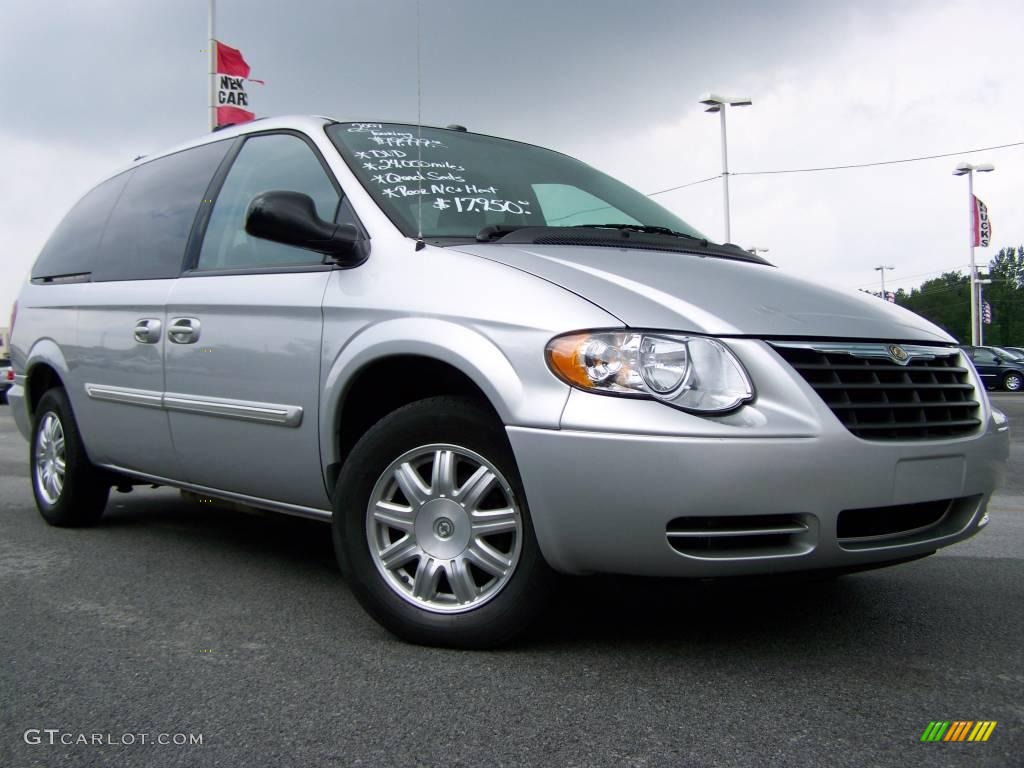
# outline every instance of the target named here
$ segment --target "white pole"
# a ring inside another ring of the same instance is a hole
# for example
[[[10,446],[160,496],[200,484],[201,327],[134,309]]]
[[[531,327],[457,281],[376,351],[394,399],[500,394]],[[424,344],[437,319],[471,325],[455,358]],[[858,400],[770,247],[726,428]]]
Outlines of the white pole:
[[[729,178],[727,148],[726,113],[726,103],[721,103],[720,108],[721,134],[722,152],[722,169],[723,185],[724,207],[724,227],[725,237],[724,242],[731,242],[730,210],[729,209]]]
[[[208,92],[209,114],[209,128],[211,132],[216,128],[216,60],[215,17],[215,0],[209,0],[208,11],[208,55],[209,65]]]
[[[881,286],[882,296],[883,300],[888,301],[887,295],[885,287],[885,281],[884,276],[886,268],[882,267],[880,270],[881,278]]]
[[[985,311],[985,287],[979,280],[978,285],[978,312],[984,315]],[[978,318],[978,346],[985,346],[985,329],[984,316]],[[1001,342],[1005,344],[1006,342]]]
[[[980,347],[980,339],[978,317],[978,295],[977,272],[975,262],[974,231],[974,207],[973,184],[973,168],[968,171],[969,201],[969,233],[970,255],[970,279],[971,301],[970,307],[971,315],[971,345]]]

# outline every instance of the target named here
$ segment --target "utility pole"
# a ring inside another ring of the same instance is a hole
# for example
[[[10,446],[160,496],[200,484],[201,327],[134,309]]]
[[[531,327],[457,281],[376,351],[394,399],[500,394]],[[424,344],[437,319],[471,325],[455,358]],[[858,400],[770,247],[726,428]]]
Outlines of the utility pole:
[[[881,279],[881,291],[883,300],[888,301],[888,297],[885,286],[885,270],[893,271],[895,266],[883,265],[878,266],[874,267],[875,271],[879,271]]]

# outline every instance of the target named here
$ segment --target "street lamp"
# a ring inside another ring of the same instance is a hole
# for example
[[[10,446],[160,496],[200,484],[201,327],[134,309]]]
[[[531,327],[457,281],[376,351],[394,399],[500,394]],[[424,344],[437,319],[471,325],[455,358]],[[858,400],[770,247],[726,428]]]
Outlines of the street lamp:
[[[962,161],[955,167],[953,174],[957,176],[967,175],[968,180],[970,267],[970,284],[971,294],[970,298],[971,324],[971,346],[980,346],[979,300],[978,293],[979,289],[974,251],[975,247],[974,217],[975,205],[973,191],[973,172],[990,172],[994,170],[994,165],[987,163],[973,165]]]
[[[875,271],[879,271],[881,278],[881,291],[883,300],[888,301],[888,298],[885,287],[885,279],[884,277],[886,269],[890,271],[894,270],[894,266],[882,265],[874,267]]]
[[[706,106],[705,112],[716,113],[720,113],[722,155],[722,169],[724,209],[725,242],[729,242],[731,238],[729,203],[729,178],[727,150],[726,115],[726,106],[738,107],[752,105],[752,100],[748,98],[732,97],[725,97],[714,94],[706,94],[699,102]]]

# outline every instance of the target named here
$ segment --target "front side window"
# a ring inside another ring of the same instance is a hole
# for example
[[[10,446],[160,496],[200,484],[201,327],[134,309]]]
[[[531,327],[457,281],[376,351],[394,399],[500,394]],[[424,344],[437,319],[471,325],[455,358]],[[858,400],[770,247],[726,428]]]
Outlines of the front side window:
[[[421,233],[426,237],[474,237],[485,225],[557,227],[614,225],[630,227],[656,227],[704,238],[697,230],[643,194],[581,162],[557,152],[522,143],[460,131],[386,123],[342,123],[330,125],[326,131],[354,173],[380,207],[407,237]]]
[[[270,191],[291,191],[306,194],[313,199],[319,217],[327,221],[336,221],[341,197],[315,153],[301,138],[290,134],[269,134],[249,137],[234,161],[215,202],[200,253],[198,268],[207,270],[238,269],[295,264],[322,263],[322,256],[312,251],[252,237],[245,232],[245,218],[250,204],[257,195]]]

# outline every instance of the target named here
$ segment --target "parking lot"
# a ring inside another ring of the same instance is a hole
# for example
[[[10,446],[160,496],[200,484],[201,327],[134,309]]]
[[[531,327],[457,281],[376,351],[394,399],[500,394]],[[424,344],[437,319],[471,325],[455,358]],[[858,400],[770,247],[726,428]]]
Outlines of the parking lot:
[[[91,531],[47,528],[33,507],[27,472],[27,449],[5,406],[0,407],[0,635],[5,661],[0,667],[0,766],[65,765],[665,766],[732,765],[766,766],[1016,766],[1024,752],[1024,568],[1024,394],[992,396],[1012,420],[1014,441],[1006,485],[993,502],[989,528],[965,544],[912,564],[823,582],[757,580],[716,584],[597,578],[570,580],[551,615],[516,648],[479,654],[412,647],[392,639],[361,611],[336,568],[328,528],[320,523],[189,504],[168,488],[112,495],[105,521]],[[994,720],[999,723],[986,743],[920,743],[920,735],[931,720]],[[202,744],[157,744],[161,734],[201,735]]]

